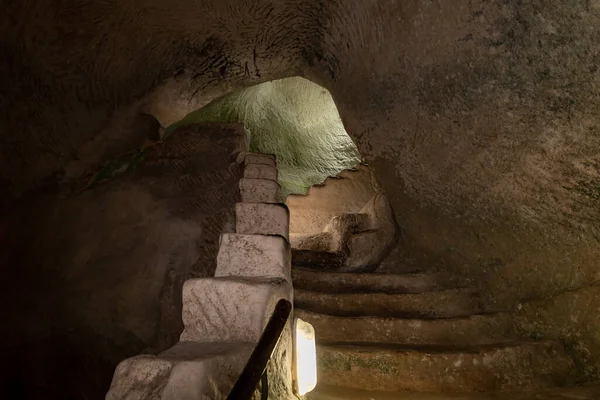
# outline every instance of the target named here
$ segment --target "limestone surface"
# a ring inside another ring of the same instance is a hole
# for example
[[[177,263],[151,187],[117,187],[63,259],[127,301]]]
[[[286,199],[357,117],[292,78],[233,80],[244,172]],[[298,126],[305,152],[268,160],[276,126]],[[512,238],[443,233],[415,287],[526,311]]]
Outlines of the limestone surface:
[[[280,188],[278,182],[268,179],[252,179],[242,178],[239,184],[242,202],[251,203],[281,203],[280,194]]]
[[[289,232],[297,234],[317,234],[324,231],[325,227],[332,218],[343,213],[359,213],[374,195],[380,186],[375,176],[375,171],[365,165],[359,165],[355,168],[344,170],[337,175],[329,178],[317,185],[311,186],[306,195],[290,194],[286,199],[286,203],[292,212]]]
[[[178,399],[187,400],[225,400],[253,350],[253,344],[241,342],[219,343],[209,343],[187,342],[183,341],[157,356],[145,355],[129,358],[123,361],[118,365],[113,378],[113,382],[106,396],[106,400],[142,400],[151,399],[174,400]]]
[[[184,328],[180,341],[193,341],[206,343],[215,342],[245,342],[256,343],[260,337],[267,322],[277,303],[280,299],[292,299],[291,286],[282,279],[272,279],[245,277],[221,277],[186,280],[183,289],[183,301],[184,305],[182,313]]]
[[[220,242],[220,246],[217,261],[216,277],[227,276],[240,276],[274,278],[279,278],[291,283],[291,250],[289,244],[283,236],[276,236],[241,234],[222,234]]]
[[[277,181],[278,173],[277,169],[273,166],[265,164],[260,164],[252,163],[246,165],[244,171],[244,178],[253,179],[268,179],[272,180]]]
[[[246,167],[252,164],[267,165],[272,167],[276,167],[276,157],[273,155],[258,153],[247,153],[244,158]]]
[[[472,346],[460,349],[431,346],[414,349],[397,346],[380,346],[324,345],[317,347],[320,383],[369,390],[398,391],[406,390],[443,393],[479,391],[495,392],[521,390],[525,391],[556,386],[565,386],[575,383],[575,373],[573,361],[565,353],[560,343],[549,341],[531,341],[496,345]]]
[[[453,318],[399,318],[358,316],[351,318],[322,314],[301,310],[295,310],[295,315],[312,324],[318,333],[317,340],[322,343],[372,343],[410,345],[419,346],[436,344],[440,345],[462,347],[483,344],[501,343],[519,338],[519,332],[513,317],[507,313],[484,314]]]
[[[369,271],[376,269],[397,243],[399,229],[389,202],[385,194],[381,192],[377,192],[358,213],[341,213],[332,217],[321,233],[313,234],[300,234],[296,233],[291,236],[293,248],[297,251],[316,251],[340,255],[343,259],[342,264],[337,269],[344,272]]]
[[[415,392],[411,391],[391,392],[373,391],[359,390],[355,388],[341,388],[333,386],[323,385],[317,385],[317,388],[307,396],[307,400],[363,400],[367,399],[386,400],[575,400],[596,400],[600,398],[600,382],[595,381],[582,386],[562,388],[543,389],[539,390],[522,392],[488,393],[433,393]]]
[[[487,309],[511,309],[525,299],[546,299],[557,306],[528,312],[527,323],[535,334],[568,339],[591,378],[600,378],[600,339],[597,328],[600,294],[586,289],[598,284],[600,148],[598,87],[600,80],[600,9],[597,1],[548,0],[364,1],[347,0],[151,1],[61,1],[5,1],[0,16],[1,49],[0,118],[0,245],[7,284],[2,303],[15,305],[9,311],[11,343],[1,350],[10,360],[0,376],[33,392],[41,388],[59,397],[85,398],[107,385],[106,370],[112,370],[116,360],[153,344],[164,279],[173,264],[180,280],[196,267],[215,270],[201,255],[217,254],[213,244],[220,233],[216,205],[201,196],[216,192],[220,205],[234,201],[222,191],[227,174],[213,173],[213,163],[192,158],[197,170],[207,174],[202,182],[182,178],[168,182],[138,168],[116,179],[124,189],[116,196],[110,183],[82,193],[79,187],[122,153],[137,152],[155,133],[138,121],[149,114],[165,126],[229,93],[283,77],[302,76],[328,90],[348,134],[378,176],[404,232],[399,245],[385,262],[389,271],[401,266],[459,271],[476,278]],[[160,204],[143,200],[154,195],[132,196],[141,180],[163,196]],[[65,362],[57,348],[75,349],[70,355],[86,354],[85,361]],[[577,297],[574,315],[559,305],[567,292]],[[157,163],[178,167],[190,160],[164,158]],[[294,162],[294,136],[286,142],[290,163]],[[173,198],[160,187],[185,187]],[[30,296],[18,282],[26,282],[38,296]],[[178,330],[176,321],[169,324],[171,333]],[[180,241],[182,224],[187,239]]]
[[[422,293],[467,286],[470,283],[466,279],[443,272],[438,272],[407,274],[348,273],[344,272],[333,272],[323,273],[318,271],[299,268],[293,268],[292,273],[295,288],[332,293],[357,293],[361,292],[388,293]]]
[[[289,213],[285,205],[281,204],[253,203],[237,203],[235,207],[236,225],[236,232],[242,234],[279,235],[289,240]]]
[[[368,216],[368,223],[364,226],[362,230],[348,236],[346,255],[345,266],[340,271],[364,271],[376,269],[383,260],[390,252],[397,242],[399,230],[394,213],[388,198],[383,192],[378,192],[370,200],[359,213]]]
[[[478,313],[482,311],[477,293],[471,289],[453,289],[437,292],[431,292],[412,294],[360,293],[325,293],[302,290],[295,290],[295,304],[299,308],[331,315],[347,316],[370,315],[368,316],[431,318],[435,317],[444,318],[466,316]]]

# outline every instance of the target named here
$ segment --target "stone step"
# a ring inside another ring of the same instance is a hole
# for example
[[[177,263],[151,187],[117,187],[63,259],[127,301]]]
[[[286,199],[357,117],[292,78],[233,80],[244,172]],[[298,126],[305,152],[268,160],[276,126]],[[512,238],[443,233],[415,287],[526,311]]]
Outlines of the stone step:
[[[456,318],[434,319],[408,319],[373,317],[342,317],[313,313],[296,309],[295,316],[312,324],[315,329],[317,342],[322,343],[341,342],[354,343],[371,343],[413,345],[437,345],[460,346],[479,345],[506,342],[520,337],[513,320],[509,314],[505,313],[490,314]]]
[[[258,153],[247,153],[244,158],[245,166],[252,165],[250,164],[268,165],[276,168],[276,158],[274,155]]]
[[[296,249],[292,248],[292,266],[299,267],[306,269],[313,269],[320,272],[336,271],[343,267],[345,260],[345,254],[334,252]]]
[[[321,384],[368,390],[441,392],[445,393],[479,391],[491,392],[517,390],[530,390],[555,386],[566,386],[574,383],[574,374],[575,368],[573,362],[565,353],[561,343],[550,341],[526,341],[507,344],[469,347],[468,348],[431,346],[415,348],[401,346],[361,345],[317,345],[318,379]]]
[[[322,232],[305,234],[306,233],[290,233],[291,244],[294,249],[301,250],[309,250],[325,252],[342,252],[349,236],[369,229],[371,219],[369,214],[361,213],[343,213],[332,217]]]
[[[414,294],[361,293],[352,293],[334,294],[300,290],[295,290],[294,303],[296,308],[317,313],[341,316],[367,316],[417,318],[447,318],[467,316],[481,313],[481,308],[477,294],[471,289],[455,289],[443,291]]]
[[[309,400],[596,400],[600,399],[600,382],[593,385],[588,385],[575,387],[544,389],[532,391],[492,393],[440,393],[404,391],[400,392],[393,392],[371,391],[318,384],[314,391],[307,394],[306,399]]]
[[[239,183],[240,193],[242,202],[247,203],[281,203],[280,192],[280,186],[276,181],[268,179],[252,179],[242,178]]]
[[[250,203],[236,203],[235,213],[236,215],[236,233],[247,234],[278,235],[282,236],[289,240],[289,211],[284,204]]]
[[[283,298],[291,300],[292,296],[291,285],[282,279],[271,279],[247,277],[219,277],[186,280],[183,287],[183,296],[182,317],[184,328],[180,341],[215,342],[257,342],[278,301]]]
[[[467,286],[467,281],[445,273],[397,274],[353,273],[322,272],[298,268],[292,269],[292,275],[295,288],[328,293],[371,293],[375,292],[384,293],[419,293],[436,291]]]
[[[212,343],[180,342],[173,347],[157,356],[149,355],[143,355],[129,358],[121,362],[116,368],[111,386],[106,396],[106,400],[135,399],[225,399],[229,393],[245,365],[254,347],[251,343],[238,342],[234,343]]]
[[[335,251],[331,250],[333,246],[333,237],[331,233],[327,232],[323,232],[315,234],[306,234],[290,233],[290,244],[295,251],[306,250],[316,252],[335,253]]]
[[[221,235],[217,260],[217,266],[214,277],[231,276],[241,276],[285,279],[287,282],[291,282],[290,269],[291,251],[288,243],[283,236],[275,236],[244,234],[234,234],[230,233]]]
[[[265,164],[247,164],[244,169],[244,178],[255,179],[269,179],[277,182],[278,173],[277,168],[273,166]]]

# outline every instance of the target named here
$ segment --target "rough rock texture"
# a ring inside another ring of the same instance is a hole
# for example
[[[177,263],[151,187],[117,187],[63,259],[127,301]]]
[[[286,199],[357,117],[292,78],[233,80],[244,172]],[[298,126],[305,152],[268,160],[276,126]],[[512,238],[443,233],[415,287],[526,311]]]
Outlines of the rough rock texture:
[[[502,391],[539,389],[549,386],[566,386],[574,383],[575,375],[572,361],[558,343],[541,341],[527,343],[517,342],[505,345],[473,346],[463,349],[436,347],[417,349],[409,349],[398,346],[380,346],[322,345],[317,348],[320,371],[319,380],[324,384],[371,390],[394,391],[408,390],[426,392]]]
[[[317,234],[323,231],[330,220],[337,215],[344,213],[358,213],[375,194],[380,187],[371,169],[364,165],[359,165],[355,170],[345,170],[335,177],[330,177],[321,184],[311,186],[306,195],[289,195],[286,199],[286,203],[292,212],[290,218],[290,233]]]
[[[358,213],[340,213],[332,218],[321,233],[315,234],[296,234],[291,237],[291,243],[297,255],[299,251],[317,251],[340,255],[343,259],[343,263],[338,269],[344,272],[371,271],[377,268],[380,264],[390,253],[398,240],[398,226],[395,220],[395,215],[385,194],[381,192],[377,192]]]
[[[538,300],[526,303],[519,307],[516,313],[521,329],[533,338],[546,337],[565,341],[567,351],[578,361],[577,368],[579,373],[591,379],[600,374],[600,355],[597,350],[600,346],[600,291],[595,285],[578,290],[565,292],[548,300]]]
[[[236,381],[245,383],[241,374],[247,365],[251,368],[250,375],[261,379],[254,384],[261,387],[252,387],[251,397],[292,398],[292,349],[291,318],[284,321],[283,331],[279,335],[265,366],[248,365],[251,352],[256,349],[272,314],[284,298],[289,304],[293,296],[290,271],[291,265],[289,246],[283,236],[288,236],[286,212],[286,230],[282,236],[270,236],[257,234],[263,228],[259,222],[254,230],[249,226],[249,234],[225,233],[220,236],[215,277],[186,280],[183,287],[181,313],[184,329],[177,344],[156,356],[141,355],[123,360],[116,368],[107,398],[129,400],[153,398],[166,399],[226,399],[231,398]],[[243,153],[235,155],[238,160],[245,159],[245,169],[250,165],[252,160],[272,160],[267,157]],[[257,367],[266,368],[266,374],[255,376]],[[273,206],[269,204],[250,203],[254,205]],[[244,258],[248,265],[241,265]]]
[[[61,183],[68,187],[122,151],[136,147],[150,128],[137,122],[141,112],[159,114],[154,110],[195,109],[232,90],[295,74],[304,76],[330,90],[346,129],[384,186],[405,235],[385,268],[402,265],[476,271],[490,309],[507,309],[524,299],[543,298],[578,289],[598,281],[600,141],[596,122],[600,114],[597,96],[600,79],[600,7],[597,1],[577,0],[484,0],[430,1],[270,0],[176,1],[107,0],[59,1],[32,0],[4,2],[0,22],[0,139],[0,176],[3,252],[13,241],[23,248],[20,262],[3,255],[3,267],[16,277],[6,277],[10,302],[32,312],[31,328],[15,325],[11,335],[26,338],[53,325],[47,309],[79,307],[89,292],[88,279],[76,274],[57,274],[44,263],[67,264],[86,236],[101,231],[97,223],[86,224],[76,210],[86,210],[88,202],[102,202],[102,195],[82,194],[90,200],[58,200],[54,194]],[[551,331],[540,330],[542,337],[578,326],[577,345],[582,353],[599,354],[600,346],[592,324],[573,325],[566,314],[557,315]],[[139,243],[136,235],[110,228],[105,237],[119,256]],[[61,216],[54,204],[64,205],[63,214],[73,219],[75,235],[60,235],[60,229],[40,229],[40,225]],[[35,242],[12,228],[13,215],[29,215],[24,224],[40,233]],[[136,230],[162,237],[166,230],[137,224]],[[141,218],[144,204],[136,204],[122,218]],[[105,280],[117,279],[108,267],[94,269]],[[46,192],[29,201],[20,197],[34,188]],[[95,336],[94,330],[74,335],[85,343]],[[49,286],[60,287],[60,297],[44,295]],[[170,251],[159,251],[152,259],[165,260]],[[44,363],[34,381],[51,369]],[[598,308],[588,308],[591,321],[598,315]],[[532,317],[531,323],[539,328],[549,326]],[[35,275],[37,281],[18,286]],[[101,245],[92,238],[85,246]],[[123,190],[136,191],[136,182]],[[115,265],[107,256],[102,265]],[[121,233],[128,239],[112,240]],[[118,283],[134,282],[129,276]]]
[[[291,282],[290,270],[291,260],[291,249],[285,238],[281,236],[268,235],[225,234],[221,236],[219,252],[217,258],[217,268],[214,276],[246,276],[278,278]]]
[[[595,400],[600,398],[600,386],[597,381],[595,384],[572,388],[562,388],[529,392],[520,392],[485,394],[487,393],[451,394],[403,392],[392,392],[368,391],[353,389],[342,389],[325,385],[319,385],[317,389],[309,394],[307,398],[311,400],[424,400],[571,400],[575,399],[580,400]]]
[[[289,212],[285,205],[281,204],[251,203],[238,203],[235,208],[236,220],[236,232],[242,234],[280,235],[287,240],[289,237]]]
[[[294,271],[297,278],[295,302],[297,315],[313,324],[317,333],[317,353],[320,386],[335,386],[340,394],[349,388],[377,391],[366,398],[386,398],[393,392],[401,399],[404,391],[448,393],[488,392],[498,396],[501,391],[521,390],[525,392],[572,384],[583,377],[576,368],[568,347],[557,340],[540,340],[525,334],[511,313],[493,313],[481,314],[469,291],[439,289],[432,283],[441,278],[440,274],[424,275],[356,274],[304,271]],[[391,291],[387,281],[400,283],[396,291]]]
[[[253,136],[250,145],[251,150],[258,153],[278,154],[279,182],[285,195],[292,193],[305,193],[311,185],[323,182],[328,176],[335,175],[345,169],[355,167],[361,160],[358,150],[352,140],[345,131],[337,109],[329,91],[305,78],[297,77],[287,78],[266,82],[239,90],[219,98],[199,110],[195,110],[187,106],[169,109],[157,116],[164,125],[177,121],[166,128],[166,132],[175,127],[195,122],[212,121],[235,122],[243,123]]]
[[[404,319],[380,317],[359,317],[347,318],[324,314],[320,314],[296,309],[295,315],[312,324],[318,333],[317,340],[324,343],[330,342],[375,343],[413,345],[429,345],[434,344],[452,346],[468,346],[480,344],[502,343],[518,337],[517,330],[513,317],[505,313],[478,315],[456,318],[432,319]]]
[[[446,273],[414,274],[406,274],[402,275],[388,274],[342,273],[329,272],[325,274],[318,271],[295,268],[291,271],[295,289],[304,289],[321,292],[338,293],[366,293],[370,292],[389,293],[422,293],[466,286],[469,281]]]
[[[600,242],[598,213],[599,139],[596,123],[600,110],[597,100],[600,8],[596,2],[576,1],[464,1],[454,2],[426,2],[394,3],[382,1],[365,8],[336,9],[324,49],[334,48],[335,59],[327,63],[319,82],[331,90],[346,128],[377,173],[388,194],[404,235],[395,261],[480,272],[490,309],[505,309],[520,299],[545,297],[598,281],[597,264]],[[595,355],[600,349],[589,325],[580,329],[580,346]],[[352,68],[344,67],[352,59]],[[561,329],[569,330],[570,322]]]
[[[245,362],[254,348],[251,343],[225,343],[219,344],[213,343],[179,342],[173,347],[157,356],[145,355],[130,358],[118,365],[111,387],[106,396],[106,400],[119,400],[124,398],[134,400],[150,399],[215,400],[226,399],[230,389],[237,379]]]
[[[276,156],[269,154],[265,154],[249,153],[244,156],[245,168],[254,164],[261,165],[265,165],[273,167],[276,167]]]
[[[281,203],[280,194],[280,188],[277,182],[269,179],[249,179],[243,178],[239,184],[242,201],[246,203]]]
[[[309,269],[314,269],[320,271],[337,271],[343,267],[345,259],[344,255],[340,253],[335,253],[319,250],[306,250],[292,249],[293,266]]]
[[[58,200],[53,193],[44,193],[21,200],[22,204],[2,220],[8,236],[3,237],[2,263],[7,284],[1,295],[3,304],[11,304],[4,311],[2,338],[2,397],[9,389],[13,398],[102,397],[106,391],[116,364],[124,358],[143,351],[161,351],[175,343],[181,331],[181,289],[184,278],[192,276],[211,276],[215,271],[219,234],[229,226],[234,227],[233,205],[238,197],[236,184],[243,172],[235,160],[245,144],[241,126],[210,124],[189,127],[176,132],[167,142],[146,150],[144,163],[137,169],[91,189]]]
[[[390,253],[398,241],[399,235],[399,229],[396,221],[394,212],[387,197],[384,192],[377,192],[361,210],[360,213],[368,216],[368,221],[361,231],[349,236],[346,251],[347,256],[342,271],[371,271],[377,268],[380,264]]]
[[[260,337],[266,324],[274,309],[277,302],[283,298],[292,298],[290,285],[285,280],[237,276],[186,280],[183,289],[183,306],[182,319],[185,326],[180,338],[181,341],[210,342],[232,342],[239,341],[251,343],[256,343]]]
[[[352,234],[368,229],[369,215],[361,213],[340,213],[332,218],[325,227],[322,232],[315,234],[294,234],[291,238],[291,243],[294,248],[300,250],[308,250],[337,253],[343,253],[347,248],[349,238]]]
[[[276,181],[278,176],[276,168],[268,165],[260,164],[249,164],[245,166],[244,174],[244,178],[259,179],[268,179]]]
[[[442,318],[466,316],[478,313],[481,309],[478,295],[469,289],[457,289],[438,292],[430,292],[414,294],[360,293],[344,293],[340,294],[324,293],[301,290],[295,290],[295,304],[302,309],[333,315],[348,316],[363,315],[397,317],[419,317],[428,318],[438,317]]]

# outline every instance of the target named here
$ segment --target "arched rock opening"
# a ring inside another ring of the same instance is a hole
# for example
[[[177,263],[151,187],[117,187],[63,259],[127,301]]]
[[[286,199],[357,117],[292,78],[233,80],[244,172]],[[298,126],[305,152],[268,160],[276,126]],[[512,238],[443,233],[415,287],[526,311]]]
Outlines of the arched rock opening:
[[[292,77],[256,85],[224,96],[172,123],[163,131],[166,138],[179,127],[201,122],[231,122],[244,124],[248,137],[250,151],[276,155],[278,167],[278,181],[284,198],[290,195],[286,202],[290,210],[292,241],[298,264],[302,254],[329,253],[336,259],[337,268],[350,271],[375,269],[396,244],[398,228],[390,204],[373,171],[363,160],[344,127],[330,93],[324,88],[303,78]],[[158,118],[169,122],[182,111],[177,108],[170,109],[164,105],[152,107],[162,111]],[[323,191],[313,186],[324,187],[325,194],[316,194]],[[322,268],[334,268],[331,264]]]

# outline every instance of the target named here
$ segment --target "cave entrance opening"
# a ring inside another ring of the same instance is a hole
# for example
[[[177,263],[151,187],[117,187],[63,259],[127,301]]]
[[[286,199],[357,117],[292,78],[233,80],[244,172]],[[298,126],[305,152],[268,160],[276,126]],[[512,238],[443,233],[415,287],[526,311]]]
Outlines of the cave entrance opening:
[[[249,137],[250,151],[276,155],[278,167],[278,182],[290,211],[290,240],[292,245],[294,263],[302,267],[348,271],[365,271],[374,269],[396,241],[397,228],[392,210],[373,172],[364,160],[345,129],[333,99],[328,90],[304,78],[292,77],[255,85],[224,96],[189,114],[179,121],[166,128],[167,135],[181,126],[201,122],[235,122],[243,124]]]

